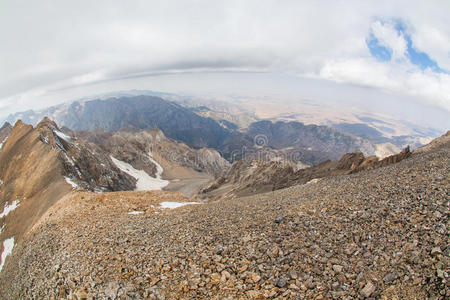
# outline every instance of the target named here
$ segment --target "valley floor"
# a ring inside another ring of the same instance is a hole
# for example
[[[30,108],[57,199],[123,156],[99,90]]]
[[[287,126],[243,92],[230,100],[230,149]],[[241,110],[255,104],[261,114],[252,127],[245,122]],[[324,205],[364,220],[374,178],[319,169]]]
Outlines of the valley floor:
[[[161,191],[99,194],[74,191],[50,209],[16,248],[0,276],[0,299],[34,298],[39,299],[79,298],[116,299],[230,299],[241,298],[350,299],[370,297],[378,299],[449,299],[450,252],[448,232],[450,148],[448,144],[429,152],[417,154],[399,163],[387,167],[352,175],[327,178],[317,183],[298,186],[245,198],[227,199],[200,205],[189,205],[170,210],[157,207],[162,201],[189,201],[180,194]],[[139,214],[128,214],[134,211],[143,211]]]

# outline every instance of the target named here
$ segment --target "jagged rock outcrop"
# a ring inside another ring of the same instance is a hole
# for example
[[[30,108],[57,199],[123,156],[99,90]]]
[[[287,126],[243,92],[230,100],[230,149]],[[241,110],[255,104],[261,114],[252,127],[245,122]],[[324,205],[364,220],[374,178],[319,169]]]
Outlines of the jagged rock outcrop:
[[[63,175],[69,178],[82,188],[93,191],[114,191],[133,190],[136,185],[136,179],[121,171],[112,161],[109,154],[94,144],[83,141],[84,140],[74,139],[61,131],[55,123],[46,117],[43,121],[38,124],[36,128],[39,132],[41,141],[50,146],[55,150],[59,151],[58,156],[63,165]]]
[[[364,159],[361,163],[353,168],[351,168],[351,172],[349,173],[354,173],[359,172],[363,170],[369,170],[387,166],[391,164],[394,164],[399,162],[405,159],[410,157],[412,153],[409,146],[407,146],[407,147],[397,154],[391,155],[380,160],[379,161],[377,157],[372,156]]]
[[[157,168],[150,158],[149,153],[153,156],[161,163],[168,165],[186,167],[198,172],[204,172],[213,175],[221,174],[229,169],[230,163],[225,160],[216,150],[208,148],[193,149],[183,143],[167,138],[162,131],[158,129],[146,130],[141,130],[131,127],[127,127],[113,133],[103,131],[89,132],[75,132],[76,135],[96,144],[116,158],[130,164],[137,169],[146,171],[149,175],[154,176]]]
[[[72,191],[75,186],[94,191],[133,190],[137,181],[130,176],[120,171],[111,161],[108,154],[96,145],[74,139],[62,132],[54,122],[46,118],[35,127],[25,124],[19,120],[12,129],[7,125],[2,127],[1,134],[7,132],[7,137],[0,152],[0,253],[5,251],[7,245],[10,251],[16,244],[21,242],[23,236],[51,206],[64,196]],[[5,257],[1,257],[0,267],[4,264]]]

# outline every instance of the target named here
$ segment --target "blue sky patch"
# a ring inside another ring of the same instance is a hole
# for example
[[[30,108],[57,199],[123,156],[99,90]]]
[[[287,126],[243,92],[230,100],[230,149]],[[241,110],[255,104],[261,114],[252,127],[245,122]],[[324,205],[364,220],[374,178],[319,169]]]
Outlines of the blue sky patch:
[[[440,73],[449,73],[449,72],[440,68],[436,61],[432,60],[427,53],[415,49],[411,38],[406,29],[406,25],[401,20],[395,19],[397,20],[389,20],[394,23],[394,27],[398,34],[402,34],[407,43],[406,55],[410,62],[415,65],[419,67],[423,70],[430,69],[435,72]],[[366,40],[366,43],[369,49],[372,56],[379,61],[384,62],[392,60],[392,49],[382,45],[375,35],[371,31],[369,36]]]
[[[392,50],[384,46],[380,45],[379,41],[378,40],[373,33],[370,33],[370,38],[366,39],[366,43],[369,49],[372,56],[374,57],[379,61],[385,62],[386,61],[390,61],[392,57]]]

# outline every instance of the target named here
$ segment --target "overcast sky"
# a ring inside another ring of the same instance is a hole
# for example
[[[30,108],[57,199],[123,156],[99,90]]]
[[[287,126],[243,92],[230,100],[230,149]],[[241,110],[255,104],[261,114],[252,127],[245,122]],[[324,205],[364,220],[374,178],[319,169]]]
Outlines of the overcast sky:
[[[163,88],[167,91],[180,92],[182,80],[160,83],[171,78],[167,74],[186,74],[186,78],[194,74],[216,72],[258,74],[262,73],[286,75],[303,80],[334,82],[346,87],[366,87],[383,95],[388,94],[430,105],[450,115],[450,0],[406,1],[333,0],[323,1],[276,0],[178,1],[80,1],[27,1],[0,1],[0,117],[14,111],[47,106],[86,94],[126,88],[156,89]],[[207,92],[199,81],[189,91]]]

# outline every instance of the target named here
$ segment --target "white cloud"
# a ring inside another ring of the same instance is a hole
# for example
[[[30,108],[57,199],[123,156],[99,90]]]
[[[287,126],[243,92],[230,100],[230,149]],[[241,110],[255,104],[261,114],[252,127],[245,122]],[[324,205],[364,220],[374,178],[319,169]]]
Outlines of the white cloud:
[[[386,47],[392,50],[392,59],[397,60],[402,60],[406,59],[407,43],[402,33],[397,31],[394,23],[390,22],[381,22],[379,19],[372,24],[371,29],[372,32],[382,46]]]
[[[448,24],[443,28],[437,28],[428,24],[424,24],[421,26],[416,26],[416,30],[412,34],[412,40],[414,44],[417,49],[428,54],[430,58],[438,62],[440,66],[450,72],[450,32]]]
[[[420,96],[430,103],[449,109],[448,77],[444,75],[437,75],[411,68],[405,60],[405,39],[392,28],[392,24],[376,21],[398,18],[407,22],[413,42],[418,49],[427,53],[444,68],[450,69],[450,22],[448,16],[450,1],[389,1],[277,1],[273,0],[185,1],[82,1],[17,1],[0,1],[0,36],[2,43],[0,50],[0,106],[4,112],[45,104],[46,99],[57,99],[57,91],[101,82],[124,79],[130,80],[138,76],[184,72],[229,71],[257,71],[287,73],[374,87],[403,94]],[[393,49],[394,57],[402,62],[384,64],[373,61],[364,41],[371,30],[387,46]],[[109,88],[118,87],[117,80]]]
[[[409,95],[415,97],[424,99],[433,105],[438,106],[450,111],[450,75],[443,73],[435,73],[429,70],[423,70],[408,63],[399,63],[393,62],[387,63],[379,62],[372,58],[357,58],[359,59],[335,60],[331,60],[327,62],[321,70],[317,77],[344,83],[348,83],[376,88],[390,92]]]

